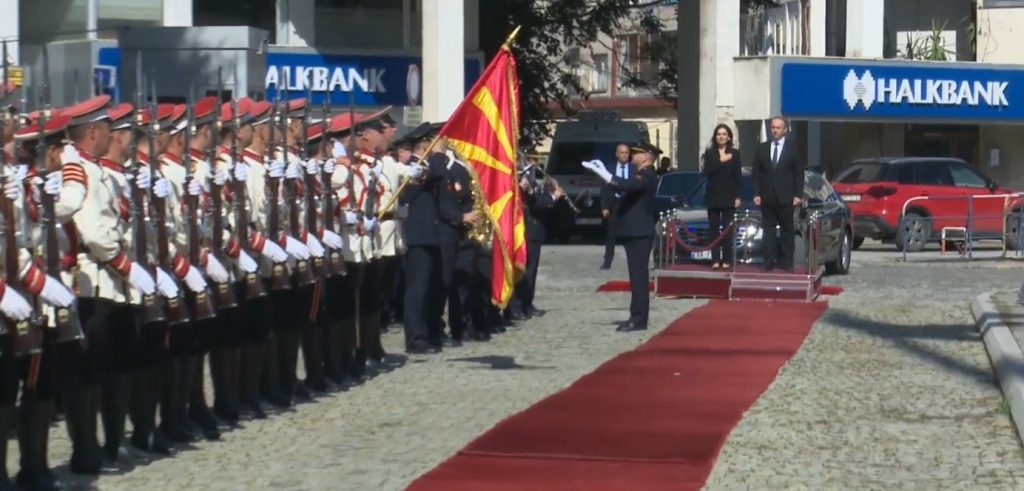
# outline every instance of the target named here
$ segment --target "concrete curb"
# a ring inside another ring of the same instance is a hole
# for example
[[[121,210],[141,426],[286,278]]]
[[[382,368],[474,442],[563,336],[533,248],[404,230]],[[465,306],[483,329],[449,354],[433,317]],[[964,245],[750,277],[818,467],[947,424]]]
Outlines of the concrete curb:
[[[994,292],[989,292],[977,296],[973,299],[971,307],[978,329],[981,335],[1000,387],[1009,405],[1012,421],[1017,430],[1018,437],[1024,439],[1024,354],[991,298]]]

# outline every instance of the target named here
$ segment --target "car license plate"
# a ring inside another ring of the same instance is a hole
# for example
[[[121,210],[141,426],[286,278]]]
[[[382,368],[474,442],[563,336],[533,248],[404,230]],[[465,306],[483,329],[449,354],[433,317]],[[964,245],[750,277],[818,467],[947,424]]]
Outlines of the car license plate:
[[[576,225],[598,225],[602,222],[600,218],[578,218],[574,220]]]
[[[691,252],[690,256],[692,260],[709,260],[712,258],[711,251],[709,250],[706,251]]]
[[[845,202],[860,202],[861,200],[861,195],[857,194],[845,194],[840,196]]]

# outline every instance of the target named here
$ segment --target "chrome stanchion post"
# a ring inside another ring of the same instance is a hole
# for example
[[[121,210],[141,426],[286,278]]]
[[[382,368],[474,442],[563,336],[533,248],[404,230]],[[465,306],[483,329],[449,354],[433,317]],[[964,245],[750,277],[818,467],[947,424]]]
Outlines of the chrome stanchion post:
[[[968,260],[972,260],[973,256],[972,237],[973,207],[974,195],[968,195],[968,202],[967,217],[965,227],[965,246]]]

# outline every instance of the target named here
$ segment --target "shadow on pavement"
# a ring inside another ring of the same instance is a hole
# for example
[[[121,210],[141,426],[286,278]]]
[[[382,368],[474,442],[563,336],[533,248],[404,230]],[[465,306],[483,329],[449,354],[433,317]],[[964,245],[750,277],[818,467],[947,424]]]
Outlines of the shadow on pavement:
[[[473,368],[484,368],[494,370],[550,370],[555,367],[521,365],[516,362],[514,357],[498,355],[487,355],[483,356],[458,358],[447,360],[450,362],[464,362],[482,364]]]

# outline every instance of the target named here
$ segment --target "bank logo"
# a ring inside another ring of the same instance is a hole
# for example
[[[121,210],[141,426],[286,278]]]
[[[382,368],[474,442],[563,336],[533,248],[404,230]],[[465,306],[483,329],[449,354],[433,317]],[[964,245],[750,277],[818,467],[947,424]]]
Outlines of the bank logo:
[[[856,107],[858,103],[862,104],[865,110],[870,110],[871,106],[875,103],[876,95],[876,82],[869,69],[865,71],[859,78],[852,68],[848,73],[843,84],[843,96],[850,110],[853,111]]]

